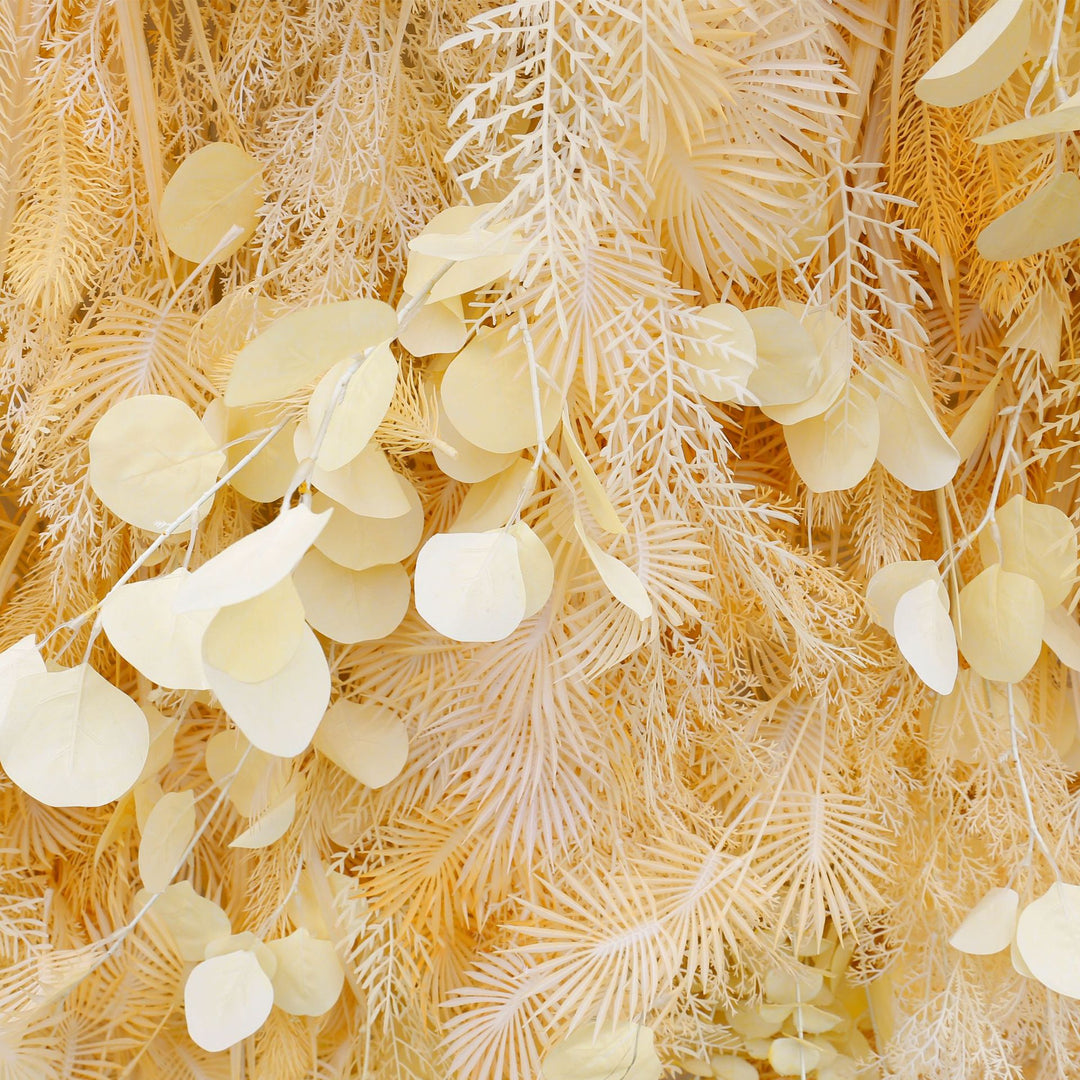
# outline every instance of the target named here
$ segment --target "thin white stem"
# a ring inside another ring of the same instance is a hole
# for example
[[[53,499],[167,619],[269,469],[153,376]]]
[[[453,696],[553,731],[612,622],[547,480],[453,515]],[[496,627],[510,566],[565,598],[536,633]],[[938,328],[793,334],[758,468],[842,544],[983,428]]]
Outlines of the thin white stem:
[[[1024,804],[1029,826],[1029,840],[1037,843],[1059,882],[1062,880],[1058,865],[1036,822],[1029,791],[1021,762],[1014,701],[1013,684],[1007,682],[1006,687],[1012,756],[1017,773],[1022,799]]]

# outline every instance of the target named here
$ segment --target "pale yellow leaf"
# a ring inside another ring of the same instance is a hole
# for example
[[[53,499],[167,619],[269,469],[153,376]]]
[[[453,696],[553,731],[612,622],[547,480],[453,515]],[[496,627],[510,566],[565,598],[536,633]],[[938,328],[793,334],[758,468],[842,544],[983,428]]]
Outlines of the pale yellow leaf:
[[[649,618],[653,613],[652,603],[645,588],[640,579],[628,566],[615,557],[604,551],[586,534],[579,521],[575,521],[575,528],[593,565],[599,573],[605,585],[617,600],[628,607],[642,620]]]
[[[409,745],[406,727],[398,715],[388,708],[373,702],[359,703],[340,698],[326,713],[314,738],[314,747],[337,766],[364,784],[375,789],[385,786],[400,774],[406,763]]]
[[[393,632],[403,619],[408,609],[411,591],[411,579],[400,563],[373,566],[363,571],[353,571],[339,565],[314,548],[306,554],[294,573],[293,581],[300,596],[308,622],[316,631],[337,642],[349,644],[383,638]]]
[[[819,354],[820,384],[812,395],[802,401],[790,404],[762,404],[762,411],[773,420],[784,425],[796,424],[809,418],[819,416],[835,403],[849,381],[854,361],[854,350],[852,336],[846,322],[827,310],[820,309],[808,312],[802,316],[802,326],[810,335]]]
[[[12,645],[0,652],[0,727],[4,722],[17,682],[25,675],[45,673],[46,669],[45,663],[37,647],[35,636],[31,634],[25,636]]]
[[[541,1063],[542,1080],[612,1080],[615,1076],[621,1080],[659,1080],[663,1069],[654,1047],[653,1029],[627,1021],[621,1021],[612,1026],[597,1028],[595,1022],[587,1022],[548,1050]]]
[[[159,210],[159,221],[170,249],[183,258],[198,263],[214,254],[211,262],[216,263],[229,258],[254,234],[263,202],[262,168],[260,163],[239,147],[219,142],[206,145],[185,158],[165,187]],[[214,251],[233,225],[240,228],[240,234],[226,246]]]
[[[1057,287],[1045,282],[1024,306],[1017,317],[1012,320],[1002,341],[1003,347],[1007,349],[1028,349],[1037,352],[1050,370],[1056,372],[1060,359],[1063,324],[1068,306]]]
[[[952,479],[960,462],[960,456],[909,375],[898,368],[890,368],[884,373],[885,388],[877,399],[880,427],[878,459],[889,473],[917,492],[941,488]]]
[[[820,1048],[807,1040],[791,1037],[781,1037],[773,1040],[769,1052],[768,1061],[777,1074],[781,1076],[805,1076],[815,1070],[821,1061],[822,1055]]]
[[[286,787],[290,773],[290,765],[288,761],[254,748],[240,731],[231,728],[214,735],[206,742],[205,761],[207,771],[215,783],[223,783],[227,777],[239,768],[227,789],[227,798],[241,815],[247,818],[256,817],[275,801]]]
[[[497,327],[483,330],[456,355],[444,374],[440,391],[444,410],[453,427],[469,442],[492,453],[512,453],[537,444],[538,440],[533,381],[537,384],[543,436],[549,437],[559,422],[562,409],[562,396],[548,381],[538,355],[535,374],[531,369],[525,341],[520,333],[511,334],[511,324],[505,323]]]
[[[940,694],[949,694],[954,687],[958,670],[958,658],[955,634],[947,609],[940,596],[940,582],[928,580],[903,593],[896,604],[893,619],[893,630],[899,650],[923,682]]]
[[[854,381],[848,383],[835,403],[822,413],[783,428],[785,440],[795,469],[810,491],[817,493],[848,490],[860,482],[869,472],[877,455],[880,427],[876,400],[864,387]]]
[[[768,306],[748,310],[745,315],[753,331],[756,345],[756,365],[748,380],[747,388],[754,401],[763,406],[789,404],[806,401],[820,389],[825,379],[819,350],[809,332],[794,315],[782,308]]]
[[[968,460],[985,438],[993,419],[997,412],[997,388],[1002,378],[1002,373],[998,372],[969,406],[950,436],[950,440],[956,449],[962,462]]]
[[[315,548],[341,566],[360,571],[379,565],[399,562],[413,553],[420,541],[424,527],[423,507],[415,489],[403,476],[396,474],[396,482],[403,497],[409,502],[408,513],[391,518],[366,517],[352,513],[319,491],[313,496],[312,506],[316,511],[335,510],[330,522],[315,541]]]
[[[710,1062],[713,1077],[717,1080],[759,1080],[758,1070],[746,1060],[731,1054],[715,1054],[710,1057]]]
[[[195,892],[190,881],[184,880],[168,886],[155,901],[151,912],[163,922],[176,943],[179,956],[187,962],[202,960],[208,943],[231,933],[230,922],[226,914],[219,905]]]
[[[1072,615],[1061,605],[1047,609],[1043,629],[1043,638],[1046,644],[1062,663],[1075,671],[1080,672],[1080,626]]]
[[[419,615],[438,632],[454,640],[465,642],[493,642],[507,637],[523,620],[526,608],[526,596],[517,542],[507,531],[501,529],[477,533],[437,533],[429,539],[418,553],[414,577],[415,604]]]
[[[242,849],[256,849],[268,846],[282,837],[295,819],[296,805],[296,792],[291,792],[270,807],[246,829],[235,837],[229,844],[229,848]]]
[[[144,702],[140,706],[148,723],[150,739],[149,751],[140,776],[140,781],[154,776],[173,759],[175,735],[180,723],[180,716],[167,717],[154,706]]]
[[[330,673],[322,647],[314,633],[305,627],[297,651],[281,671],[267,680],[255,683],[242,682],[215,668],[207,666],[207,674],[214,693],[230,718],[253,745],[267,753],[282,757],[291,757],[303,752],[308,746],[328,703],[330,692]]]
[[[344,971],[331,942],[312,937],[308,930],[301,928],[284,938],[268,942],[267,946],[273,953],[277,961],[277,968],[273,980],[274,1003],[286,1013],[302,1016],[319,1016],[328,1011],[336,1002],[344,986]]]
[[[159,893],[167,888],[189,843],[194,835],[195,825],[194,792],[190,790],[165,793],[149,812],[140,840],[138,856],[139,872],[145,886],[151,893]]]
[[[1001,544],[999,553],[991,529],[984,529],[979,537],[980,553],[985,563],[1000,562],[1003,570],[1028,576],[1039,585],[1048,607],[1055,607],[1067,598],[1076,579],[1078,554],[1076,530],[1068,516],[1053,505],[1034,502],[1017,493],[995,512]]]
[[[938,582],[938,596],[945,609],[949,611],[949,597],[941,578],[936,563],[931,560],[913,561],[904,560],[885,565],[873,575],[867,585],[866,594],[867,605],[871,619],[894,636],[894,613],[899,599],[908,591],[927,581]]]
[[[272,502],[284,496],[298,468],[298,461],[293,449],[295,423],[280,430],[261,451],[230,480],[231,486],[242,495],[258,502]],[[227,440],[227,466],[231,469],[254,448],[264,433],[280,419],[278,407],[262,405],[226,409]]]
[[[1031,0],[996,0],[938,60],[915,86],[915,95],[930,104],[947,107],[960,106],[991,92],[1007,79],[1023,61],[1031,31]]]
[[[353,513],[364,517],[383,518],[398,518],[410,511],[412,503],[383,451],[372,441],[347,464],[339,469],[328,471],[316,466],[311,477],[314,486]]]
[[[163,395],[142,395],[122,400],[108,410],[96,424],[89,438],[89,479],[95,495],[124,522],[159,533],[213,487],[226,458],[197,415],[180,400]],[[192,523],[188,519],[176,531],[189,531]],[[207,500],[204,513],[209,510],[211,500]]]
[[[0,764],[12,782],[38,801],[54,807],[96,807],[117,799],[137,782],[148,754],[149,729],[145,715],[136,703],[85,663],[74,668],[25,674],[18,678],[6,716],[0,721]]]
[[[1020,203],[997,218],[982,230],[976,241],[977,250],[984,259],[995,261],[1019,260],[1080,238],[1080,176],[1070,172],[1062,172],[1055,175],[1047,184],[1030,194]]]
[[[379,300],[363,299],[329,303],[295,311],[278,319],[239,351],[235,359],[226,390],[225,401],[230,408],[277,400],[302,388],[341,361],[358,358],[369,348],[391,340],[397,332],[397,318],[393,308]]]
[[[961,590],[959,601],[960,648],[971,667],[986,679],[1017,683],[1026,676],[1037,659],[1041,648],[1045,610],[1043,596],[1036,582],[1024,575],[1005,571],[997,564],[984,570]]]
[[[1073,999],[1080,999],[1080,886],[1063,882],[1054,882],[1042,896],[1028,904],[1019,915],[1016,930],[1016,946],[1031,975],[1049,989]]]
[[[413,356],[420,358],[436,354],[457,352],[465,343],[468,332],[460,296],[454,295],[440,302],[422,305],[413,315],[410,322],[398,333],[398,343]],[[413,298],[406,292],[397,306],[398,315]]]
[[[564,423],[562,432],[579,480],[586,503],[598,526],[606,532],[617,535],[623,535],[627,531],[589,460],[575,437],[571,424]]]
[[[208,960],[221,955],[243,951],[253,954],[268,978],[273,979],[277,966],[276,957],[263,941],[250,931],[243,931],[236,934],[231,934],[214,939],[206,945],[203,958]]]
[[[134,787],[131,794],[134,801],[137,828],[142,832],[153,808],[164,795],[164,791],[159,782],[154,778],[148,779],[144,777]]]
[[[222,607],[243,602],[271,588],[292,572],[312,543],[317,541],[333,515],[319,506],[313,511],[302,503],[284,510],[269,524],[229,545],[184,580],[174,599],[174,611],[182,612]]]
[[[530,526],[519,520],[507,529],[517,542],[519,559],[525,590],[525,618],[531,617],[545,606],[550,596],[554,582],[554,565],[550,554],[545,544]]]
[[[452,454],[440,444],[433,445],[433,453],[436,464],[446,475],[465,483],[477,483],[485,480],[508,467],[518,456],[519,452],[495,453],[483,449],[468,441],[452,424],[441,401],[441,395],[434,384],[430,382],[428,392],[432,396],[437,415],[436,433],[440,441],[456,452]]]
[[[982,145],[992,145],[1011,140],[1030,138],[1051,134],[1067,133],[1080,129],[1080,94],[1074,94],[1047,113],[1038,114],[1004,125],[973,139],[975,143]]]
[[[949,939],[949,944],[958,950],[971,955],[990,955],[1008,948],[1013,939],[1016,930],[1019,895],[1014,889],[996,887],[989,890],[978,902]]]
[[[501,528],[507,524],[514,512],[520,508],[532,493],[537,475],[530,460],[519,456],[508,468],[496,475],[471,487],[447,532],[453,533],[466,532],[478,533]]]
[[[791,1005],[812,1000],[819,994],[824,984],[824,977],[821,971],[811,967],[803,967],[796,972],[774,969],[767,971],[764,982],[765,999],[770,1002]]]
[[[202,1049],[212,1052],[224,1050],[240,1042],[259,1029],[269,1015],[274,1001],[273,985],[251,951],[235,951],[203,961],[195,966],[189,974],[184,989],[184,1005],[188,1032],[192,1040]]]
[[[754,332],[745,314],[731,303],[711,304],[697,313],[685,340],[685,358],[690,382],[702,397],[718,403],[743,400],[746,387],[756,365],[757,349]]]
[[[217,669],[242,682],[259,682],[278,674],[296,653],[305,629],[305,611],[299,595],[291,579],[286,577],[264,592],[243,602],[220,609],[208,626],[202,641],[203,666]]]

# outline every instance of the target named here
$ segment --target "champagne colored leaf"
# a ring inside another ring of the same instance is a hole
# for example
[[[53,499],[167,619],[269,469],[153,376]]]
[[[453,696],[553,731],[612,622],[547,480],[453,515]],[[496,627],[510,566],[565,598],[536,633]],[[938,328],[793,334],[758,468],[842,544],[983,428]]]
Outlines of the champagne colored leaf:
[[[179,717],[166,718],[156,707],[144,702],[140,706],[148,722],[150,741],[149,751],[140,776],[141,781],[157,775],[173,759],[175,735],[179,725]]]
[[[992,91],[1005,81],[1023,61],[1031,32],[1031,0],[997,0],[968,29],[931,68],[915,87],[915,94],[922,100],[932,105],[948,107],[960,106]]]
[[[945,610],[949,610],[949,596],[938,571],[936,563],[931,560],[903,561],[887,564],[873,575],[867,585],[866,596],[869,614],[874,622],[894,636],[894,614],[898,602],[905,593],[927,581],[938,582],[938,596]]]
[[[534,530],[520,520],[506,530],[513,536],[518,546],[518,554],[525,590],[526,605],[524,618],[529,618],[543,608],[549,599],[554,583],[554,564],[546,546]]]
[[[1080,672],[1080,627],[1074,617],[1068,613],[1064,607],[1059,606],[1047,609],[1043,629],[1043,638],[1046,644],[1062,663],[1075,671]]]
[[[218,142],[204,146],[184,159],[165,187],[159,210],[159,217],[166,241],[171,250],[183,258],[198,263],[213,255],[212,262],[217,263],[229,258],[254,234],[263,202],[263,182],[261,164],[240,148],[227,143]],[[239,226],[242,232],[224,248],[214,252],[232,226]]]
[[[478,483],[509,467],[518,456],[518,452],[504,453],[493,453],[476,446],[461,435],[448,418],[438,391],[433,387],[428,391],[433,395],[437,416],[437,435],[440,441],[456,452],[452,455],[437,443],[433,448],[433,454],[437,465],[445,474],[464,483]]]
[[[977,145],[992,145],[1011,140],[1031,138],[1051,134],[1067,133],[1080,129],[1080,94],[1075,94],[1047,113],[1034,115],[1002,126],[973,139]]]
[[[826,309],[807,312],[802,319],[803,328],[809,332],[820,357],[820,384],[813,394],[803,401],[791,404],[762,404],[762,411],[773,420],[784,425],[790,425],[822,414],[836,401],[848,384],[854,361],[854,350],[852,336],[846,322]]]
[[[714,1080],[759,1080],[759,1074],[756,1068],[744,1059],[730,1054],[716,1054],[711,1056],[710,1063]]]
[[[397,714],[384,706],[371,702],[361,704],[340,698],[326,713],[314,738],[314,747],[337,766],[371,788],[381,788],[396,778],[405,766],[409,745],[406,727]]]
[[[1015,889],[994,887],[983,896],[949,939],[949,944],[960,951],[972,955],[990,955],[1008,948],[1016,931],[1019,896]]]
[[[212,1052],[224,1050],[240,1042],[259,1029],[268,1017],[274,1001],[273,985],[251,951],[236,951],[198,963],[190,972],[184,990],[184,1003],[188,1033],[193,1041],[203,1049]]]
[[[308,621],[316,631],[337,642],[347,644],[380,639],[393,632],[405,616],[410,602],[411,584],[407,571],[398,563],[374,566],[359,572],[340,566],[316,550],[310,550],[292,575]]]
[[[745,314],[755,336],[757,363],[748,380],[747,390],[761,407],[807,401],[822,387],[824,376],[819,350],[809,332],[795,316],[780,307],[761,307],[748,310]]]
[[[781,1037],[773,1040],[769,1052],[768,1061],[777,1074],[781,1076],[805,1076],[815,1070],[821,1061],[822,1055],[821,1049],[807,1040],[791,1037]]]
[[[507,469],[493,477],[471,487],[447,532],[483,532],[504,527],[515,512],[530,496],[535,485],[536,474],[529,459],[519,457]]]
[[[438,632],[454,640],[465,642],[494,642],[507,637],[523,620],[526,608],[525,587],[515,538],[503,529],[477,533],[442,533],[431,536],[418,553],[414,578],[416,611]]]
[[[175,596],[174,610],[181,613],[238,604],[270,589],[293,571],[305,553],[319,538],[333,515],[328,510],[312,509],[301,504],[284,510],[269,524],[233,543],[200,567],[184,581]]]
[[[295,654],[306,626],[304,605],[291,579],[286,577],[264,592],[243,602],[222,608],[209,624],[202,642],[203,665],[215,668],[242,682],[259,682],[278,674]]]
[[[185,880],[168,886],[154,902],[151,913],[162,921],[175,941],[180,958],[188,962],[202,960],[207,946],[213,941],[232,932],[228,917],[219,905],[195,892],[190,881]]]
[[[533,380],[527,348],[521,334],[511,335],[511,324],[505,324],[482,331],[458,353],[444,373],[441,385],[441,400],[449,421],[466,440],[491,453],[512,453],[536,445],[538,440],[533,393]],[[549,437],[558,425],[562,409],[562,395],[550,386],[538,355],[536,377],[544,438]]]
[[[764,983],[765,999],[770,1002],[784,1004],[793,1006],[799,1002],[808,1002],[818,996],[824,984],[824,977],[820,970],[810,968],[803,968],[796,973],[775,969],[767,971]]]
[[[541,1064],[542,1080],[611,1080],[614,1076],[624,1080],[660,1080],[662,1066],[654,1048],[654,1034],[651,1029],[631,1022],[624,1021],[597,1030],[594,1022],[583,1024],[546,1052]]]
[[[399,475],[396,479],[399,489],[409,504],[409,512],[391,519],[359,516],[334,503],[321,492],[316,493],[311,504],[316,511],[335,509],[331,521],[315,542],[315,548],[340,565],[356,571],[363,571],[378,565],[400,562],[415,551],[423,533],[423,507],[415,490],[405,478]]]
[[[449,260],[454,263],[431,287],[426,304],[434,304],[488,285],[512,271],[520,256],[520,246],[507,226],[497,225],[482,229],[475,227],[477,222],[491,210],[494,204],[481,204],[474,206],[454,206],[435,216],[409,244],[411,254],[402,290],[411,296],[419,295]]]
[[[312,937],[306,929],[301,928],[284,938],[268,942],[267,946],[273,953],[277,961],[277,968],[273,980],[274,1003],[286,1013],[302,1016],[319,1016],[328,1011],[336,1002],[344,986],[344,971],[331,942]]]
[[[1003,374],[997,373],[970,405],[951,434],[950,439],[960,456],[960,461],[967,461],[983,441],[988,433],[990,425],[997,412],[997,389]]]
[[[961,633],[960,648],[971,667],[986,679],[1017,683],[1026,676],[1037,659],[1041,648],[1045,611],[1043,596],[1036,582],[1027,576],[1003,570],[998,564],[987,568],[964,587],[959,596],[959,609]]]
[[[36,800],[54,807],[98,807],[114,800],[130,789],[140,776],[149,749],[149,727],[140,706],[86,664],[70,669],[23,675],[17,681],[6,717],[0,725],[0,764],[13,782]]]
[[[229,844],[229,848],[242,849],[257,849],[268,846],[282,837],[295,819],[296,805],[296,792],[291,792],[269,808],[246,829],[235,837]]]
[[[397,318],[393,308],[379,300],[364,299],[329,303],[295,311],[278,319],[242,349],[236,356],[226,389],[225,402],[230,408],[278,400],[302,388],[341,361],[358,358],[367,349],[392,339],[397,332]]]
[[[412,506],[405,489],[384,453],[375,443],[370,443],[346,465],[339,469],[328,471],[316,466],[311,477],[314,486],[353,513],[364,517],[383,518],[398,518],[408,513]]]
[[[270,949],[250,930],[217,938],[207,944],[203,958],[209,960],[215,957],[243,951],[253,954],[265,974],[272,980],[276,972],[277,966],[276,958]]]
[[[1073,999],[1080,999],[1080,886],[1056,881],[1042,896],[1028,904],[1020,914],[1016,929],[1016,947],[1031,975],[1049,989]]]
[[[577,440],[569,423],[565,423],[562,429],[564,438],[577,474],[586,503],[598,526],[606,532],[617,535],[623,535],[627,531],[590,462]]]
[[[1032,502],[1017,493],[995,512],[1002,549],[999,553],[990,529],[984,529],[979,537],[980,553],[985,563],[1000,562],[1003,570],[1028,576],[1039,585],[1048,607],[1054,607],[1066,599],[1076,579],[1078,552],[1076,531],[1068,516],[1053,505]]]
[[[604,551],[586,535],[579,521],[575,523],[576,531],[581,540],[591,561],[609,590],[616,599],[631,609],[642,620],[649,618],[653,612],[652,603],[644,586],[635,573],[617,558]]]
[[[977,250],[983,258],[992,261],[1009,261],[1022,259],[1080,238],[1080,176],[1069,172],[1062,172],[1053,177],[1047,184],[1030,194],[1020,203],[997,218],[982,230],[976,241]]]
[[[195,825],[194,792],[189,790],[164,794],[156,803],[147,818],[140,840],[138,858],[140,876],[150,893],[160,893],[167,888],[189,843],[194,835]]]
[[[343,468],[365,448],[384,417],[392,401],[399,373],[399,365],[388,344],[382,344],[372,350],[359,368],[351,377],[338,404],[332,406],[339,382],[346,374],[353,361],[349,359],[339,362],[324,375],[311,395],[306,413],[307,431],[313,440],[320,431],[328,410],[333,406],[333,411],[316,460],[319,468],[328,472]]]
[[[753,328],[743,312],[731,304],[720,303],[707,306],[696,315],[692,329],[686,334],[685,351],[689,380],[702,397],[718,403],[743,400],[745,389],[757,363],[757,348]]]
[[[264,681],[255,683],[242,682],[215,668],[206,667],[213,691],[230,718],[255,747],[278,757],[293,757],[307,748],[329,701],[330,689],[330,673],[322,647],[312,630],[305,628],[297,652],[279,673]]]
[[[876,401],[868,391],[857,383],[850,382],[835,403],[820,414],[783,428],[784,436],[794,467],[810,491],[817,493],[848,490],[860,482],[869,472],[877,455],[880,427]]]
[[[232,477],[230,484],[239,493],[257,502],[271,502],[283,497],[288,490],[299,464],[293,447],[295,425],[286,425],[248,464]],[[231,469],[254,448],[263,436],[264,430],[272,427],[280,418],[277,407],[261,405],[226,410],[226,441],[231,444],[227,449],[227,467]]]
[[[898,368],[885,373],[886,388],[877,399],[880,427],[878,459],[891,475],[916,491],[934,490],[943,486],[951,480],[960,462],[960,456],[909,375]]]
[[[215,783],[221,783],[239,767],[227,790],[227,798],[241,815],[251,819],[262,813],[277,800],[285,788],[290,774],[290,762],[255,749],[237,729],[229,729],[213,735],[206,744],[205,761],[207,771]]]
[[[402,328],[398,336],[398,341],[405,350],[415,357],[420,358],[443,353],[454,353],[461,349],[467,339],[468,332],[460,296],[454,295],[440,302],[423,305],[415,312],[408,325]],[[411,301],[411,297],[405,292],[397,308],[398,314]]]
[[[173,607],[177,594],[191,575],[183,568],[165,576],[126,584],[112,589],[103,600],[100,611],[103,628],[117,652],[151,681],[168,689],[209,689],[201,657],[202,639],[215,614],[213,609],[176,614]]]
[[[213,487],[226,458],[196,414],[182,400],[154,394],[126,398],[110,408],[96,424],[89,438],[89,481],[96,495],[110,510],[127,523],[154,532],[161,531]],[[190,520],[177,528],[178,533],[190,530]]]
[[[958,657],[954,630],[946,607],[941,601],[938,582],[931,580],[918,585],[904,593],[897,602],[893,618],[896,641],[901,653],[919,676],[930,688],[941,694],[949,694],[954,686],[958,670]]]
[[[16,685],[23,676],[43,673],[47,670],[45,663],[37,647],[35,638],[32,634],[24,637],[12,645],[0,652],[0,727],[3,726]]]

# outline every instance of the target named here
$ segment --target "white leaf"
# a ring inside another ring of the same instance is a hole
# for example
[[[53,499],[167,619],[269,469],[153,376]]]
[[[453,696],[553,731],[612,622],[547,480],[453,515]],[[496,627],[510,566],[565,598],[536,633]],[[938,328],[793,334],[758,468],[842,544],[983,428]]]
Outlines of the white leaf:
[[[1045,611],[1043,596],[1036,582],[1024,575],[1004,571],[998,564],[984,570],[960,591],[959,602],[960,648],[971,667],[986,679],[1015,683],[1024,678],[1035,663],[1041,650]]]
[[[894,632],[898,647],[917,674],[930,688],[941,694],[947,694],[952,691],[958,673],[958,657],[954,630],[946,608],[939,595],[939,582],[926,581],[903,594],[897,602],[894,615]]]
[[[423,506],[413,486],[402,476],[396,475],[395,482],[409,505],[408,513],[392,518],[383,518],[360,516],[335,503],[322,492],[317,492],[311,503],[316,511],[334,509],[334,514],[326,528],[315,541],[315,548],[341,566],[360,571],[379,565],[399,562],[411,555],[420,542],[424,525]]]
[[[279,673],[264,681],[255,683],[242,682],[219,670],[208,666],[207,672],[213,691],[230,718],[255,747],[278,757],[293,757],[307,748],[329,701],[330,689],[330,673],[322,647],[314,633],[305,626],[297,652]]]
[[[162,920],[175,942],[180,957],[187,962],[201,960],[209,943],[231,932],[230,922],[226,914],[219,905],[195,892],[190,881],[185,880],[168,886],[154,902],[151,913]],[[141,906],[137,897],[136,904]]]
[[[523,620],[526,608],[524,582],[515,538],[503,529],[479,533],[442,533],[431,536],[418,553],[414,577],[415,600],[417,612],[438,632],[457,641],[468,642],[480,641],[493,642],[507,637]]]
[[[1000,216],[983,229],[976,240],[977,250],[984,259],[995,261],[1019,260],[1070,242],[1080,237],[1080,177],[1070,172],[1060,172],[1042,187],[1028,195],[1024,200]]]
[[[373,349],[349,381],[340,402],[333,409],[324,439],[316,460],[319,468],[328,472],[343,468],[365,448],[384,417],[392,401],[399,373],[399,364],[387,343]],[[307,431],[312,439],[316,437],[333,402],[338,385],[354,361],[342,360],[323,376],[310,397],[306,415]]]
[[[542,1080],[658,1080],[664,1070],[654,1048],[654,1033],[650,1028],[630,1022],[623,1021],[597,1030],[594,1022],[585,1023],[548,1050],[541,1063]]]
[[[26,675],[45,673],[46,669],[45,663],[36,645],[36,637],[32,634],[24,637],[0,653],[0,728],[4,724],[14,690],[19,679]]]
[[[371,702],[361,704],[340,698],[326,713],[314,738],[314,747],[337,766],[371,788],[381,788],[397,777],[405,766],[409,746],[406,728],[399,716],[384,706]]]
[[[767,306],[748,310],[745,315],[753,330],[756,346],[757,363],[748,380],[747,389],[757,403],[763,406],[789,404],[806,401],[821,388],[824,376],[819,350],[809,332],[794,315],[780,307]]]
[[[256,849],[268,846],[282,837],[295,819],[296,803],[296,792],[291,792],[269,808],[246,829],[235,837],[229,844],[229,848],[242,849]]]
[[[226,389],[225,402],[230,408],[278,400],[300,389],[323,374],[340,361],[358,358],[367,349],[392,339],[397,331],[397,315],[389,305],[373,298],[328,303],[292,312],[275,321],[237,354]]]
[[[201,657],[202,638],[215,613],[213,609],[176,614],[173,607],[178,592],[191,575],[185,569],[178,569],[169,575],[123,585],[111,590],[102,602],[100,613],[103,628],[116,651],[152,682],[166,688],[201,690],[209,688]]]
[[[251,930],[216,938],[207,944],[203,958],[207,960],[232,953],[246,951],[254,955],[265,974],[272,980],[276,972],[277,961],[270,949]]]
[[[444,373],[440,391],[447,418],[462,436],[472,444],[493,453],[512,453],[537,445],[538,437],[533,392],[533,375],[530,369],[528,350],[521,334],[511,335],[511,324],[506,323],[482,331],[458,353]],[[563,397],[548,381],[538,355],[536,376],[544,438],[551,435],[560,420]]]
[[[400,563],[373,566],[363,571],[353,571],[339,565],[314,548],[306,554],[294,573],[293,581],[300,596],[308,622],[316,631],[337,642],[349,644],[383,638],[393,632],[405,617],[410,601],[411,579]]]
[[[1080,999],[1080,886],[1056,881],[1043,895],[1026,906],[1019,916],[1016,931],[1016,946],[1031,975],[1049,989],[1073,999]]]
[[[167,888],[178,866],[180,859],[194,835],[195,825],[194,793],[190,789],[165,794],[155,803],[146,820],[140,840],[138,859],[140,875],[147,889],[153,893],[159,893]]]
[[[239,147],[219,142],[204,146],[184,159],[165,187],[159,209],[159,219],[168,247],[183,258],[199,263],[213,254],[212,263],[222,262],[236,252],[254,234],[263,202],[262,170],[260,163]],[[214,251],[233,225],[242,230],[235,240],[219,250]]]
[[[1023,61],[1031,31],[1030,0],[997,0],[968,29],[931,68],[915,87],[915,95],[932,105],[953,107],[965,104],[992,91],[1008,78]]]
[[[274,1001],[274,992],[272,984],[253,953],[248,951],[235,951],[200,962],[190,972],[184,990],[184,1002],[188,1032],[193,1041],[204,1050],[214,1052],[227,1049],[256,1032],[268,1017]]]
[[[328,1011],[336,1002],[344,986],[344,971],[331,942],[312,937],[307,929],[298,929],[287,937],[266,943],[278,962],[273,981],[274,1003],[286,1013],[303,1016],[319,1016]]]
[[[528,459],[519,457],[504,471],[471,487],[464,499],[456,517],[446,531],[453,533],[460,532],[476,533],[504,527],[516,511],[531,495],[537,475]]]
[[[618,559],[604,551],[587,536],[579,521],[575,521],[575,528],[591,561],[609,590],[616,599],[631,609],[642,620],[649,618],[653,612],[652,602],[642,582],[632,570]]]
[[[270,589],[293,571],[305,553],[320,536],[332,516],[329,511],[315,512],[302,504],[284,510],[268,525],[236,541],[201,566],[181,584],[174,601],[174,611],[182,612],[221,607],[242,602]]]
[[[292,580],[286,577],[264,592],[243,602],[222,608],[209,624],[202,642],[202,656],[204,667],[213,667],[242,682],[261,682],[279,673],[296,653],[306,627],[304,606]]]
[[[949,939],[949,944],[960,951],[972,955],[991,955],[1009,947],[1016,931],[1019,896],[1013,888],[996,888],[991,889],[983,896]]]
[[[894,636],[894,615],[897,603],[905,593],[926,581],[938,582],[939,597],[944,608],[949,611],[949,597],[941,578],[935,562],[931,560],[913,561],[903,560],[885,565],[873,575],[867,585],[866,596],[869,613],[873,621]]]
[[[89,481],[96,495],[110,510],[127,523],[155,532],[161,531],[213,487],[226,458],[196,414],[180,400],[164,395],[142,395],[122,400],[108,410],[96,424],[89,438]],[[189,531],[192,522],[186,521],[176,531]],[[207,499],[203,516],[211,504]]]
[[[7,715],[0,727],[0,764],[13,782],[34,798],[50,806],[98,807],[121,797],[138,779],[149,751],[149,726],[140,706],[86,664],[71,669],[24,675],[17,681]]]
[[[960,456],[909,375],[898,368],[886,369],[884,376],[885,388],[877,399],[880,427],[878,459],[891,475],[916,491],[932,490],[942,487],[952,479],[960,462]]]

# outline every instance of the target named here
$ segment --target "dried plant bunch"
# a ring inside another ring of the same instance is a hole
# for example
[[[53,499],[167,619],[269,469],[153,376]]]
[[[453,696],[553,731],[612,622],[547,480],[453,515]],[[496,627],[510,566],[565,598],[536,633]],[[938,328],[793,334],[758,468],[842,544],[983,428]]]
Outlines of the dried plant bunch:
[[[279,0],[11,0],[0,7],[0,393],[6,406],[0,448],[0,1077],[48,1079],[680,1080],[1065,1078],[1080,1054],[1080,624],[1077,620],[1080,388],[1075,305],[1080,232],[1080,9],[1064,0],[675,0],[289,4]]]

